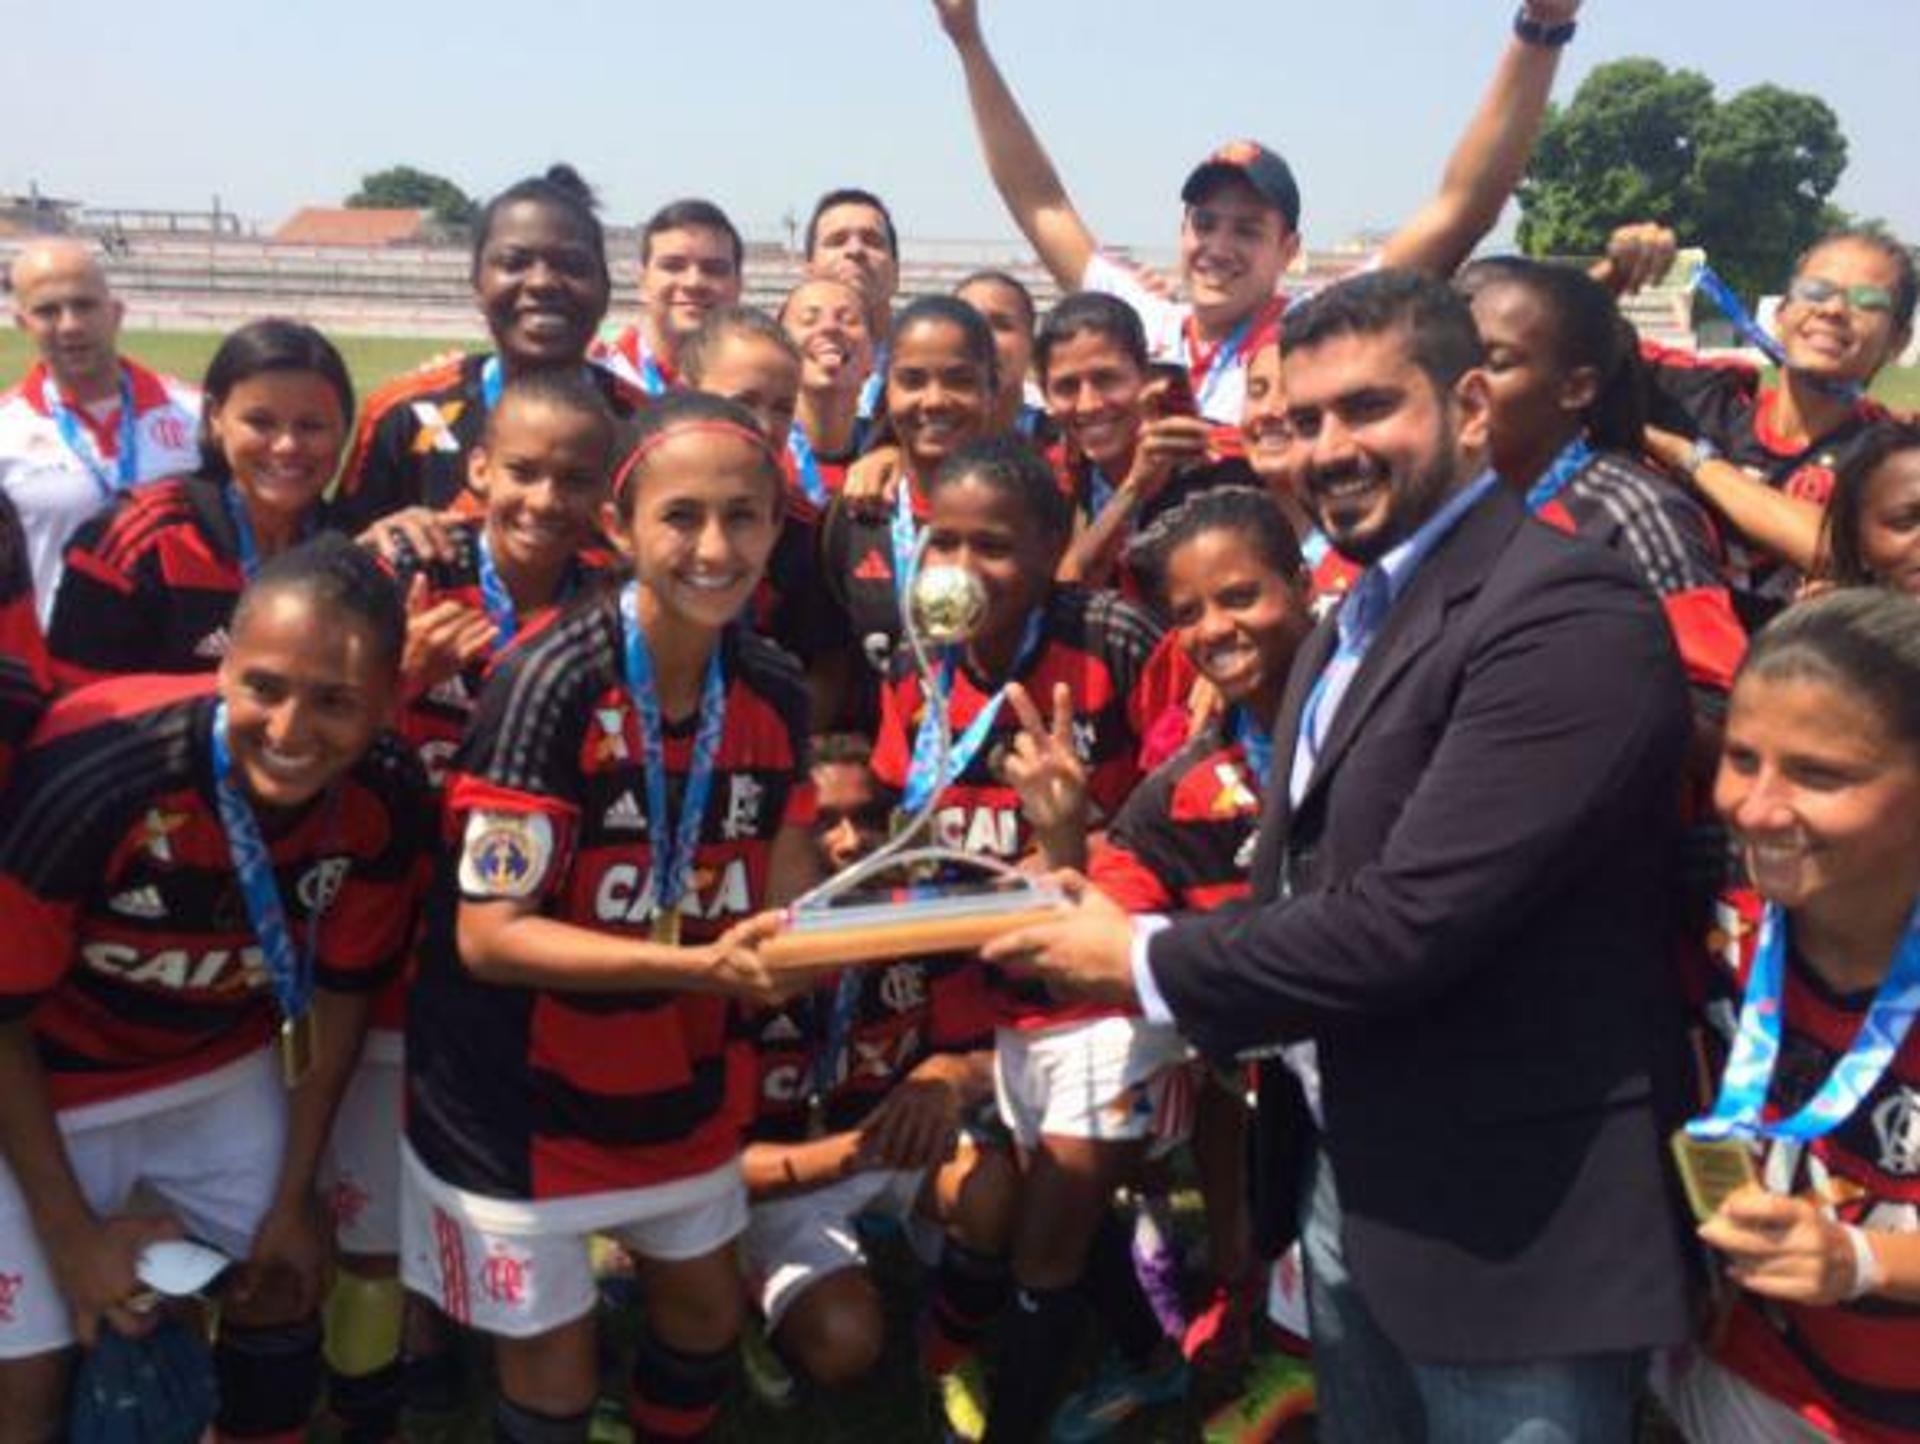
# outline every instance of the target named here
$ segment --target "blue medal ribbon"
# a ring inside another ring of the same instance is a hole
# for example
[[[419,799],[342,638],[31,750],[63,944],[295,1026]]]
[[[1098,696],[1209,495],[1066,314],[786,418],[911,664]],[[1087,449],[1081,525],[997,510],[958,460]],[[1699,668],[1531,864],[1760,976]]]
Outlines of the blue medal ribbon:
[[[709,658],[702,691],[699,716],[677,824],[669,821],[663,720],[654,667],[637,611],[638,583],[628,582],[619,594],[624,639],[626,685],[638,719],[645,781],[650,859],[649,889],[656,917],[675,910],[689,890],[703,821],[725,727],[726,682],[718,643]]]
[[[1214,351],[1201,382],[1195,391],[1197,409],[1204,418],[1208,413],[1208,407],[1226,372],[1237,359],[1249,336],[1260,312],[1256,312],[1245,319]]]
[[[1530,514],[1537,514],[1556,499],[1565,488],[1592,460],[1595,451],[1584,436],[1577,436],[1562,448],[1539,479],[1529,489],[1525,498],[1525,506]]]
[[[1246,707],[1233,707],[1228,734],[1243,750],[1249,767],[1263,794],[1270,784],[1274,755],[1274,745],[1271,732],[1261,727]]]
[[[503,393],[505,380],[502,362],[498,355],[490,355],[483,364],[479,378],[484,409],[490,413],[496,409]]]
[[[648,396],[657,397],[665,395],[670,389],[662,369],[647,343],[644,332],[636,329],[635,335],[637,360],[642,389]]]
[[[913,569],[915,553],[919,538],[919,528],[914,516],[911,481],[903,475],[897,483],[894,512],[890,525],[893,578],[896,597],[905,605],[905,589]]]
[[[890,345],[883,344],[875,349],[870,374],[862,384],[857,405],[857,416],[862,420],[870,420],[879,414],[884,396],[886,375],[890,365]]]
[[[504,646],[512,640],[517,631],[517,611],[509,589],[498,571],[486,533],[483,528],[476,536],[475,563],[484,607],[498,634],[498,645]]]
[[[1783,1028],[1787,919],[1784,910],[1771,902],[1765,908],[1736,1031],[1716,1102],[1711,1112],[1686,1124],[1688,1134],[1701,1139],[1773,1137],[1805,1142],[1825,1136],[1846,1121],[1869,1096],[1899,1052],[1920,1008],[1920,903],[1911,911],[1899,948],[1851,1046],[1798,1113],[1769,1123],[1762,1117],[1780,1052]]]
[[[803,492],[816,506],[825,507],[830,499],[816,455],[802,425],[796,420],[788,431],[787,449]]]
[[[1111,501],[1117,489],[1099,466],[1089,461],[1087,475],[1089,519],[1099,516]]]
[[[1330,550],[1330,543],[1324,532],[1314,526],[1300,541],[1300,551],[1309,571],[1317,570]]]
[[[250,584],[258,575],[261,563],[257,538],[237,483],[230,477],[220,491],[234,534],[236,556],[245,581]],[[303,541],[313,531],[313,516],[310,510],[303,522],[300,535]]]
[[[938,775],[939,731],[938,714],[941,709],[929,697],[916,738],[908,776],[902,797],[902,807],[910,814],[915,813],[951,781],[962,776],[989,735],[1007,696],[1007,685],[1001,685],[959,737],[954,739],[948,752],[945,775]],[[1042,637],[1044,614],[1038,607],[1029,614],[1009,676],[1014,677],[1024,670],[1038,651]],[[950,708],[962,644],[953,644],[944,650],[941,674],[937,684],[941,701]]]
[[[1741,338],[1764,355],[1770,363],[1784,372],[1789,370],[1785,348],[1777,338],[1762,327],[1737,294],[1708,264],[1703,262],[1696,266],[1690,281],[1692,288],[1704,294],[1727,319]],[[1816,384],[1817,388],[1847,400],[1858,400],[1864,389],[1853,383],[1836,383],[1804,377]]]
[[[66,447],[84,465],[104,500],[110,500],[117,492],[131,485],[138,477],[138,432],[132,378],[123,366],[120,373],[117,448],[112,471],[60,394],[58,386],[51,374],[46,377],[42,389],[42,400]]]
[[[215,705],[211,729],[211,755],[216,805],[247,914],[257,940],[267,978],[284,1021],[295,1021],[305,1013],[311,1001],[320,918],[318,912],[309,919],[303,948],[296,949],[268,847],[251,808],[233,774],[227,705],[223,699]]]
[[[851,966],[841,972],[836,982],[831,1006],[826,1015],[826,1028],[813,1059],[809,1089],[810,1102],[817,1109],[823,1109],[825,1102],[842,1076],[841,1061],[850,1039],[862,988],[862,970]],[[819,996],[816,992],[813,1002],[817,1018],[819,1011]]]

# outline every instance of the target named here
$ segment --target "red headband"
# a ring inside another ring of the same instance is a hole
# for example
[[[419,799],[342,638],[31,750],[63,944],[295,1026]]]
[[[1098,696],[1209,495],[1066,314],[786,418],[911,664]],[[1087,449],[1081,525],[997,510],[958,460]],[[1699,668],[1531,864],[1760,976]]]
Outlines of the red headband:
[[[747,443],[778,471],[779,463],[765,435],[756,428],[745,426],[725,418],[696,417],[669,423],[645,438],[630,452],[615,474],[612,484],[612,494],[617,504],[621,500],[636,468],[649,454],[668,441],[689,433],[730,437]]]

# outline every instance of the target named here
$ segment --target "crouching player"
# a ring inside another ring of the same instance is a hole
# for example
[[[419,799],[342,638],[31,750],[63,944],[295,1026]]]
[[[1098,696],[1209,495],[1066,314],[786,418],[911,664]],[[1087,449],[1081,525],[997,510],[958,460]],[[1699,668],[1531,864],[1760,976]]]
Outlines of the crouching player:
[[[795,893],[814,876],[804,686],[797,667],[770,644],[731,625],[752,594],[780,529],[783,480],[777,459],[748,411],[716,397],[679,393],[649,409],[617,478],[604,526],[629,560],[627,579],[573,605],[505,653],[487,682],[446,784],[448,849],[430,892],[418,977],[408,1006],[406,1135],[402,1163],[402,1280],[452,1318],[494,1336],[498,1384],[493,1427],[499,1440],[585,1441],[598,1381],[589,1237],[609,1233],[635,1253],[647,1320],[635,1368],[634,1427],[643,1440],[697,1438],[711,1425],[730,1382],[742,1297],[732,1244],[748,1214],[738,1158],[749,1073],[728,1032],[729,999],[778,1000],[750,943],[774,924],[751,913]]]
[[[910,960],[845,970],[782,1007],[762,1011],[744,1020],[758,1059],[759,1094],[743,1162],[753,1209],[742,1247],[751,1287],[778,1355],[815,1385],[830,1388],[852,1383],[873,1370],[883,1351],[882,1299],[866,1270],[856,1219],[862,1215],[887,1215],[904,1223],[916,1253],[935,1268],[935,1287],[922,1341],[926,1368],[939,1381],[949,1425],[961,1437],[978,1438],[985,1425],[976,1370],[960,1373],[1003,1301],[1015,1176],[1006,1153],[973,1139],[961,1125],[992,1096],[992,1026],[979,968],[970,961]],[[878,838],[861,813],[886,810],[859,750],[826,746],[813,771],[822,813],[816,832],[825,862],[842,867],[859,856],[848,837]]]
[[[369,992],[393,974],[409,940],[424,849],[425,785],[413,757],[379,730],[393,712],[405,625],[399,600],[378,563],[342,538],[327,536],[274,558],[242,596],[218,678],[123,677],[80,691],[56,704],[22,758],[0,817],[0,913],[10,940],[0,966],[0,1258],[6,1261],[0,1325],[0,1438],[56,1438],[73,1344],[90,1344],[102,1326],[134,1332],[135,1261],[147,1241],[182,1229],[245,1262],[223,1300],[215,1358],[221,1402],[215,1430],[221,1439],[299,1439],[320,1388],[319,1302],[326,1242],[313,1198],[317,1159],[362,1038]],[[170,1218],[133,1218],[125,1212],[136,1186],[159,1199]]]

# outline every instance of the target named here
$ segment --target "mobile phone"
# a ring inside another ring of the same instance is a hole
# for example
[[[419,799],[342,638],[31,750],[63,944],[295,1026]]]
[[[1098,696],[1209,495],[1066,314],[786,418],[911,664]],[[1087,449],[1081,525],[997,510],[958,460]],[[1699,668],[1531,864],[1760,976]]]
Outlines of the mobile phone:
[[[1147,369],[1151,380],[1162,383],[1156,407],[1159,416],[1199,416],[1199,409],[1188,371],[1184,365],[1169,363],[1155,363]]]

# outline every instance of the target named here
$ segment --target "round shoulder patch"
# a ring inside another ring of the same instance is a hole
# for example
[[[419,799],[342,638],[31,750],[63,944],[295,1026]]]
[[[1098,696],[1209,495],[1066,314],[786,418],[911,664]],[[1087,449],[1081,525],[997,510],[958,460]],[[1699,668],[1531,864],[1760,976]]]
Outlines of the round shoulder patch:
[[[523,899],[536,895],[542,887],[555,849],[552,821],[543,814],[477,810],[468,817],[457,878],[463,895],[480,898]]]

